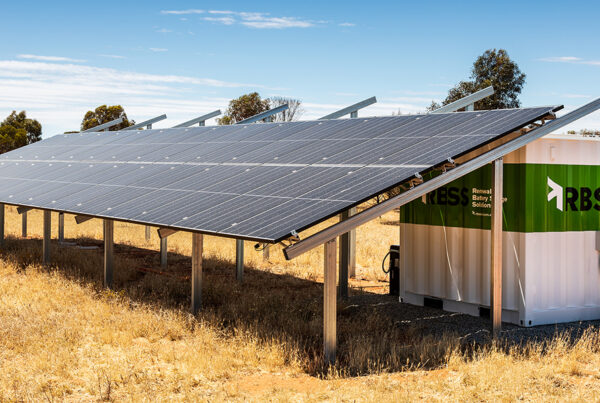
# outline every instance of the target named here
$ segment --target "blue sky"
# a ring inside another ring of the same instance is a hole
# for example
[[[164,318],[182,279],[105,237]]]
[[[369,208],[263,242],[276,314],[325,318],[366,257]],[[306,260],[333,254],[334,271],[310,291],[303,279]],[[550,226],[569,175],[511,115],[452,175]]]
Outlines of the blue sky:
[[[304,102],[304,119],[312,119],[375,94],[380,102],[360,113],[365,116],[420,112],[433,100],[442,100],[450,86],[468,77],[473,60],[488,48],[505,48],[528,76],[521,99],[524,106],[564,104],[567,110],[600,96],[600,48],[597,24],[600,6],[597,2],[532,1],[472,2],[423,1],[419,2],[386,1],[300,2],[170,1],[39,2],[2,0],[0,37],[0,119],[15,109],[24,109],[44,125],[44,136],[77,129],[85,112],[101,104],[122,104],[130,117],[138,121],[167,112],[169,119],[156,126],[167,127],[218,108],[225,109],[230,98],[255,90],[265,97],[276,95],[297,97]],[[600,128],[599,113],[577,123],[574,128]]]

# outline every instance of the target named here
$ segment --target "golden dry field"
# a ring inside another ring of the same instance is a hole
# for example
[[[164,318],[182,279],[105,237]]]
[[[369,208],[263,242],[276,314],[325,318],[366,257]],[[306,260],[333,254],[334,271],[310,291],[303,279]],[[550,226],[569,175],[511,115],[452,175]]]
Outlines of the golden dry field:
[[[357,279],[350,281],[352,298],[338,304],[338,362],[335,368],[326,368],[321,360],[322,304],[322,247],[287,263],[278,247],[274,247],[268,262],[247,241],[245,281],[241,286],[234,278],[235,240],[205,236],[204,256],[203,311],[196,317],[189,315],[191,234],[177,233],[169,238],[169,269],[162,273],[158,261],[158,238],[153,230],[151,242],[145,242],[143,226],[115,222],[116,260],[114,292],[102,288],[102,249],[88,250],[52,244],[52,266],[41,266],[41,212],[29,212],[29,239],[20,239],[21,220],[12,206],[6,214],[7,243],[0,256],[0,401],[222,401],[226,400],[313,401],[497,401],[598,401],[600,397],[600,339],[597,330],[589,329],[573,339],[559,335],[550,340],[519,345],[481,343],[477,345],[461,344],[457,333],[425,334],[417,325],[394,322],[380,307],[401,305],[388,295],[380,263],[390,244],[398,242],[397,214],[390,214],[357,229]],[[101,248],[102,226],[98,219],[77,226],[69,215],[65,216],[65,239]],[[53,213],[53,235],[56,239],[56,217]]]

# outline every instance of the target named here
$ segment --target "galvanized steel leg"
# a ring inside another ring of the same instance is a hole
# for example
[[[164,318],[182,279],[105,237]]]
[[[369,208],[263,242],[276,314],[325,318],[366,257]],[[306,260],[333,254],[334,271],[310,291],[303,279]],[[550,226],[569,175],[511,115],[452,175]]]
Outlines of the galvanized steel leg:
[[[50,264],[50,253],[51,231],[51,211],[45,209],[43,212],[43,264]]]
[[[27,237],[28,230],[27,226],[28,222],[27,224],[28,217],[27,216],[27,212],[23,212],[21,215],[22,219],[22,237],[25,238]]]
[[[149,226],[145,226],[145,239],[146,241],[150,241],[151,237],[151,227]]]
[[[195,315],[201,310],[201,298],[202,276],[203,234],[192,233],[192,254],[191,297],[191,312]]]
[[[501,157],[492,163],[492,198],[491,221],[491,292],[490,296],[491,302],[491,313],[493,333],[494,337],[498,336],[501,329],[502,299],[502,236],[503,232],[502,225],[503,176],[503,161]]]
[[[268,244],[263,244],[263,248],[262,253],[263,261],[268,261],[270,257],[270,245]]]
[[[323,305],[324,303],[323,316],[324,320],[323,327],[324,351],[324,359],[331,364],[335,364],[337,342],[336,331],[337,298],[336,293],[336,270],[337,242],[335,238],[324,244],[324,296]]]
[[[168,248],[167,239],[166,237],[160,239],[160,260],[161,268],[164,268],[163,269],[167,267],[167,252]]]
[[[0,203],[0,247],[3,247],[5,243],[5,205],[2,203]]]
[[[236,239],[236,278],[238,282],[243,282],[244,266],[244,241],[240,239]]]
[[[58,239],[59,243],[63,243],[64,241],[64,213],[59,213],[58,216]]]
[[[108,288],[113,288],[114,255],[114,221],[106,219],[104,221],[104,286]]]
[[[348,277],[355,277],[355,259],[356,237],[356,233],[354,229],[340,236],[339,261],[339,295],[343,298],[348,298]],[[340,221],[343,221],[356,213],[356,208],[352,208],[340,214]]]

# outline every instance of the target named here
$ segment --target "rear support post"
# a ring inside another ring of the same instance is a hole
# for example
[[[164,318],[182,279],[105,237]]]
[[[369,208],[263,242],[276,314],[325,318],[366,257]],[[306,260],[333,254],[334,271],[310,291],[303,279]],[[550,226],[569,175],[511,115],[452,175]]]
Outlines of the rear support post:
[[[58,239],[59,243],[63,243],[64,241],[64,213],[59,213],[58,216]]]
[[[355,277],[355,259],[356,237],[356,232],[354,228],[352,230],[340,236],[339,261],[339,294],[341,298],[348,298],[348,281],[349,277]],[[357,213],[356,212],[356,208],[352,208],[340,214],[340,221],[342,221]]]
[[[244,241],[241,239],[236,239],[236,278],[239,283],[243,282],[244,266]]]
[[[50,253],[51,231],[51,211],[47,210],[43,210],[43,215],[43,264],[50,264]]]
[[[4,203],[0,203],[0,247],[3,247],[5,242],[5,207]]]
[[[192,233],[192,260],[191,291],[191,312],[195,315],[201,310],[201,298],[202,276],[202,265],[203,243],[203,234]]]
[[[161,268],[165,269],[167,266],[167,252],[168,248],[167,239],[166,237],[160,239],[160,262]]]
[[[145,226],[145,239],[146,241],[150,241],[151,235],[151,227],[149,226]]]
[[[27,237],[28,231],[28,220],[27,213],[26,211],[21,214],[22,220],[22,237],[25,238]]]
[[[492,198],[491,221],[491,288],[490,299],[493,336],[497,337],[501,329],[502,299],[502,238],[503,232],[502,223],[503,183],[503,160],[500,158],[492,162]]]
[[[114,255],[114,221],[106,219],[104,221],[104,286],[107,288],[113,288]]]
[[[324,244],[324,284],[323,317],[324,321],[323,325],[324,357],[327,362],[331,364],[335,364],[337,342],[336,331],[337,300],[336,291],[336,271],[337,241],[335,237]]]
[[[262,253],[263,261],[268,261],[270,257],[270,245],[266,243],[263,245]]]

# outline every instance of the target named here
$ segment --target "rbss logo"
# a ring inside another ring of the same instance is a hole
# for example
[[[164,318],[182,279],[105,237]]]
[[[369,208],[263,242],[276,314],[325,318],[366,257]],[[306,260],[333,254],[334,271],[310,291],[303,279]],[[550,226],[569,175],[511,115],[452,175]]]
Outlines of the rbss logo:
[[[547,195],[548,202],[549,202],[556,198],[556,208],[561,211],[564,211],[565,206],[567,211],[588,211],[593,208],[596,210],[600,211],[600,187],[593,190],[588,187],[582,187],[578,188],[572,187],[568,187],[564,188],[555,182],[549,177],[547,177],[547,183],[550,190]],[[565,202],[563,204],[563,197]]]

